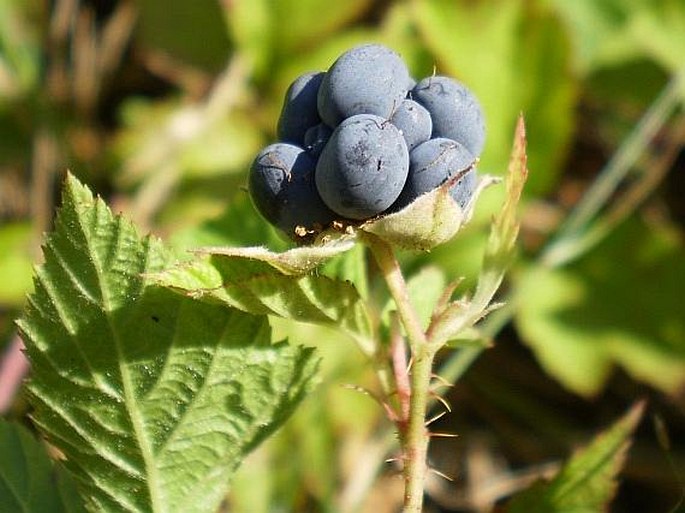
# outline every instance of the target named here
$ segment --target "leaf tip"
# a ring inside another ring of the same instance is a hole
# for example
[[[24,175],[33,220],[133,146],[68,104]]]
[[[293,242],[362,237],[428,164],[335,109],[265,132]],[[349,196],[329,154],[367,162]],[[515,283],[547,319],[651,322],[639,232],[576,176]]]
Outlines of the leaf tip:
[[[62,190],[63,202],[70,201],[74,202],[78,201],[83,202],[92,202],[94,197],[91,190],[84,184],[68,169],[64,182],[64,185]]]
[[[521,188],[527,179],[529,171],[527,164],[527,139],[525,121],[523,114],[521,113],[518,118],[515,130],[513,148],[509,168],[509,172],[514,182],[521,184]]]
[[[621,420],[622,423],[631,431],[634,429],[642,418],[647,405],[647,398],[641,398],[636,401],[628,410]]]

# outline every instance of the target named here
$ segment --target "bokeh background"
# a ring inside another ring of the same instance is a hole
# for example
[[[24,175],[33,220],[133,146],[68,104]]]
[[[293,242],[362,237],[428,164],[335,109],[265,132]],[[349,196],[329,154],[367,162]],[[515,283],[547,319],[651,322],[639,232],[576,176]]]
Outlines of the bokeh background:
[[[6,417],[25,419],[29,409],[14,385],[23,372],[14,325],[31,284],[32,263],[39,261],[41,234],[50,229],[62,179],[68,169],[144,230],[156,233],[180,248],[217,244],[286,246],[252,209],[245,191],[246,172],[255,153],[272,139],[286,86],[301,72],[326,69],[342,51],[360,42],[383,42],[402,54],[417,79],[437,72],[459,78],[478,95],[486,112],[488,139],[478,170],[499,176],[505,171],[517,115],[523,112],[527,124],[530,176],[522,209],[520,253],[502,293],[509,305],[486,326],[495,344],[488,351],[466,350],[441,354],[441,376],[458,383],[445,392],[454,410],[438,421],[439,431],[459,434],[459,438],[435,440],[430,463],[453,482],[434,475],[428,485],[428,512],[488,512],[556,465],[640,398],[648,398],[647,414],[636,435],[611,511],[643,513],[681,511],[685,466],[685,151],[685,0],[196,0],[0,0],[0,346],[6,355],[0,368],[0,407]],[[319,348],[323,357],[323,384],[282,430],[247,460],[235,481],[226,512],[397,512],[402,486],[393,458],[392,427],[374,402],[342,384],[375,387],[367,365],[348,340],[326,328],[276,323],[276,333]],[[501,200],[501,188],[485,192],[473,223],[454,241],[427,254],[405,253],[401,259],[410,276],[423,268],[424,279],[465,277],[465,289],[476,278],[489,220]]]

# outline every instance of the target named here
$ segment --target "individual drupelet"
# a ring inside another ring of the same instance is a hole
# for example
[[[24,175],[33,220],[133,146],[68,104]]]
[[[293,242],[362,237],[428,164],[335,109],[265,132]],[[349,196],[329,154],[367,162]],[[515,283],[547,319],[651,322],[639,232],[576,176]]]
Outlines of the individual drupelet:
[[[404,137],[410,152],[414,148],[421,143],[430,139],[432,131],[432,122],[430,114],[424,107],[415,101],[408,99],[404,99],[399,105],[390,118],[390,122],[396,126],[402,133]]]
[[[462,84],[451,78],[443,76],[430,76],[419,81],[410,94],[413,99],[425,107],[430,113],[433,125],[432,138],[448,138],[461,143],[475,156],[480,156],[485,142],[485,127],[482,109],[476,97]]]
[[[249,174],[248,185],[251,198],[256,208],[265,219],[293,238],[302,233],[295,233],[301,229],[317,231],[329,225],[336,216],[322,201],[316,189],[314,178],[316,160],[300,147],[287,143],[274,143],[263,149],[253,161]]]
[[[339,57],[327,72],[319,88],[318,107],[320,117],[328,126],[335,127],[344,119],[357,114],[373,114],[388,119],[406,96],[410,79],[406,65],[400,56],[392,50],[379,44],[366,44],[348,50]]]
[[[477,173],[475,168],[471,168],[456,181],[450,188],[450,195],[461,208],[464,209],[471,199],[476,188],[477,182]]]
[[[311,127],[320,123],[320,119],[317,107],[317,100],[319,88],[325,74],[324,72],[310,72],[301,75],[294,80],[287,90],[277,126],[277,137],[284,142],[289,142],[299,145],[303,145],[306,131]]]
[[[315,176],[316,186],[325,204],[340,216],[355,220],[364,220],[381,213],[394,203],[404,186],[409,168],[409,154],[404,138],[398,129],[388,121],[378,116],[367,114],[359,114],[346,119],[336,128],[324,148],[319,158]]]
[[[417,146],[410,154],[410,164],[406,183],[399,197],[389,210],[393,212],[400,210],[411,203],[421,195],[433,190],[458,173],[471,167],[475,160],[472,154],[461,144],[453,140],[444,138],[436,138],[427,141]],[[471,169],[450,188],[450,194],[462,208],[467,204],[475,186],[475,170]]]
[[[332,134],[333,130],[328,126],[323,123],[316,124],[318,125],[313,126],[306,131],[304,137],[304,149],[307,151],[317,159]]]

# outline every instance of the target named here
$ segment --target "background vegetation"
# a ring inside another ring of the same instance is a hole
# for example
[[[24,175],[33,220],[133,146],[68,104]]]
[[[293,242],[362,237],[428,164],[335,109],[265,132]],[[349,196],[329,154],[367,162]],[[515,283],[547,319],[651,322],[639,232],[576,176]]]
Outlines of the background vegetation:
[[[431,464],[454,482],[435,476],[429,481],[430,511],[486,511],[552,467],[641,396],[649,398],[647,414],[638,431],[612,512],[666,512],[679,506],[685,473],[685,251],[683,240],[685,225],[685,116],[685,3],[681,0],[349,0],[341,3],[316,0],[119,0],[0,0],[0,344],[7,352],[0,373],[0,407],[8,418],[26,419],[27,405],[12,387],[22,370],[14,324],[31,284],[32,263],[39,261],[41,235],[50,228],[60,183],[68,169],[136,223],[183,248],[214,244],[286,246],[252,210],[243,187],[248,166],[257,150],[272,139],[283,93],[291,80],[303,71],[325,69],[341,51],[359,42],[378,41],[400,51],[417,78],[436,72],[461,78],[480,98],[487,116],[488,138],[479,170],[493,174],[504,173],[517,114],[522,111],[527,119],[530,175],[525,196],[520,254],[504,293],[510,306],[489,325],[495,346],[481,354],[477,350],[443,354],[441,376],[460,383],[446,394],[455,411],[439,420],[439,430],[461,435],[432,443]],[[248,459],[235,481],[229,503],[231,511],[252,513],[284,511],[395,511],[402,492],[394,464],[379,464],[393,452],[391,427],[375,403],[340,384],[372,385],[362,358],[333,329],[276,324],[278,330],[317,347],[323,355],[324,383],[274,438]],[[470,228],[456,240],[428,254],[403,254],[405,267],[440,281],[437,266],[448,279],[476,277],[489,219],[502,196],[495,188],[486,191]]]

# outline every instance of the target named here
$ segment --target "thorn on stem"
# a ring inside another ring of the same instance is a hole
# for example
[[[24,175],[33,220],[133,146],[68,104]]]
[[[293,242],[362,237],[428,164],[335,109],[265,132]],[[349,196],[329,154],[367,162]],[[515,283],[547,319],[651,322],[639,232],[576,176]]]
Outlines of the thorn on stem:
[[[428,467],[428,470],[433,473],[443,478],[448,481],[453,482],[454,482],[454,479],[440,471],[431,467]]]
[[[427,427],[431,424],[438,420],[448,413],[447,411],[443,411],[426,421],[424,425]]]
[[[431,393],[436,400],[437,401],[445,408],[447,412],[451,413],[452,409],[449,403],[446,399],[432,391],[431,392]]]
[[[434,379],[439,382],[441,386],[450,387],[450,388],[454,386],[453,384],[441,376],[437,374],[432,374],[432,379]]]
[[[350,384],[343,384],[342,387],[346,389],[358,392],[371,398],[383,408],[385,412],[388,419],[392,422],[399,425],[402,422],[396,411],[392,408],[388,402],[384,400],[368,389],[358,385]]]
[[[459,434],[451,433],[431,432],[429,432],[428,435],[431,438],[459,438],[460,436]]]

